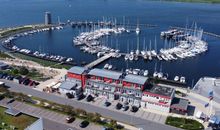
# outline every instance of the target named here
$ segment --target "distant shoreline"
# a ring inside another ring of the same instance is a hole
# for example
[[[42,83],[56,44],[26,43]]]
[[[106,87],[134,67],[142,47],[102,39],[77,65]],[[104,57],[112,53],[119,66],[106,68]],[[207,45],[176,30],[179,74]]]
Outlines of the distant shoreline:
[[[180,2],[193,3],[203,3],[216,4],[220,4],[220,0],[159,0],[157,1],[171,2]]]

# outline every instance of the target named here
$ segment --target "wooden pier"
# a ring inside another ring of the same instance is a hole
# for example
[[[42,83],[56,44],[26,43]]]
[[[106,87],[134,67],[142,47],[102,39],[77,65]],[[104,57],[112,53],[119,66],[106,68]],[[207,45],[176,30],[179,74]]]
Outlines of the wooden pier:
[[[84,66],[87,68],[92,68],[103,62],[108,59],[114,56],[116,54],[114,53],[111,53],[107,54],[90,63]]]
[[[207,35],[212,36],[218,38],[220,38],[220,35],[210,32],[208,32],[204,31],[203,33]],[[185,30],[189,31],[193,31],[193,29],[188,29],[181,27],[176,27],[172,26],[169,28],[176,29]]]

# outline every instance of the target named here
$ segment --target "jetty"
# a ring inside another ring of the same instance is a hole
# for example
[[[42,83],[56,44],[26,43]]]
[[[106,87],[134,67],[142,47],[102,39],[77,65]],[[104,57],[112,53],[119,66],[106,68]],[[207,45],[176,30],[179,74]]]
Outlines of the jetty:
[[[108,59],[114,56],[116,54],[114,53],[109,53],[101,57],[90,63],[84,66],[87,68],[92,68],[103,62]]]
[[[204,34],[218,38],[220,38],[220,34],[216,34],[211,32],[203,31]],[[193,29],[187,29],[182,27],[178,27],[172,26],[170,28],[174,29],[185,30],[189,31],[193,31]]]

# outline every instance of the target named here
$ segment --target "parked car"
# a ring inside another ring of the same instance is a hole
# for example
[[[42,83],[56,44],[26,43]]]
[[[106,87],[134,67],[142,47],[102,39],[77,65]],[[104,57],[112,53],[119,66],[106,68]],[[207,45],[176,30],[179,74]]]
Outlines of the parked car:
[[[114,130],[114,128],[111,128],[106,127],[102,128],[102,130]]]
[[[107,101],[105,101],[104,104],[105,107],[107,107],[111,105],[111,103]]]
[[[84,128],[88,126],[89,124],[89,122],[85,120],[81,122],[79,126],[82,128]]]
[[[117,103],[116,108],[118,110],[120,110],[121,109],[123,105],[121,103]]]
[[[66,122],[68,123],[72,123],[75,119],[75,117],[70,116],[66,118]]]
[[[66,93],[66,96],[70,99],[74,98],[74,95],[70,93]]]
[[[131,112],[137,112],[139,108],[136,106],[132,106],[131,108]]]
[[[84,97],[83,93],[76,95],[76,99],[79,100],[83,99]]]
[[[130,108],[129,107],[128,105],[123,105],[122,109],[124,110],[122,111],[126,111]]]
[[[93,96],[89,95],[88,95],[86,99],[87,102],[89,102],[93,100],[95,98]]]

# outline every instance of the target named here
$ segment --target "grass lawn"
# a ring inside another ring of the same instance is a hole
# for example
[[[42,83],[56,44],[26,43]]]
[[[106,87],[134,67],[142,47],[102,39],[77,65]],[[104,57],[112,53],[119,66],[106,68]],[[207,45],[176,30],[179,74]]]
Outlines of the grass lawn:
[[[24,130],[26,127],[30,125],[38,119],[24,114],[22,114],[16,117],[9,115],[4,112],[6,109],[2,107],[0,107],[0,129],[4,128],[8,130],[13,129],[9,127],[11,126],[9,125],[14,126],[19,130]],[[6,123],[5,124],[3,127],[2,122]]]
[[[166,124],[169,125],[180,128],[187,130],[203,130],[204,128],[204,126],[202,124],[195,120],[183,118],[174,117],[168,116],[166,120]]]
[[[3,52],[0,51],[0,58],[12,58],[12,57]]]

